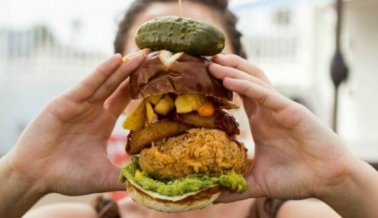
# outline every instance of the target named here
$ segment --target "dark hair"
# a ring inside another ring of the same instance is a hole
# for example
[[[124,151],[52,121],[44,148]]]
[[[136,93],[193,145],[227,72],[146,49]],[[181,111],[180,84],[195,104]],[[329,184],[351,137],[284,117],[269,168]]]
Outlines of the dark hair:
[[[241,42],[241,38],[242,34],[236,29],[237,18],[228,8],[228,0],[185,0],[188,1],[205,5],[219,12],[219,16],[225,29],[227,35],[231,41],[231,43],[234,54],[238,55],[246,59],[246,54],[244,50]],[[135,0],[125,14],[123,18],[119,24],[118,29],[114,43],[114,48],[116,53],[123,53],[126,37],[130,30],[137,16],[141,13],[147,8],[149,4],[157,2],[177,2],[177,0]]]

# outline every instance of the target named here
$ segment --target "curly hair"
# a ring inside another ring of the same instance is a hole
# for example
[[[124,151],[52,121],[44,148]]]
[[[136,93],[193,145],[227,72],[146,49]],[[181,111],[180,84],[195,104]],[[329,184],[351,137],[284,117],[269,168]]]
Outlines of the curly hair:
[[[246,59],[246,54],[243,47],[241,42],[241,38],[242,34],[237,30],[236,26],[237,22],[237,18],[228,8],[228,0],[186,0],[188,1],[205,5],[215,10],[220,13],[219,19],[220,19],[231,42],[233,53],[242,57]],[[123,53],[125,42],[126,37],[130,30],[138,15],[140,15],[147,8],[149,4],[157,2],[177,2],[177,0],[135,0],[126,12],[123,18],[119,24],[118,29],[114,43],[114,48],[116,53]]]

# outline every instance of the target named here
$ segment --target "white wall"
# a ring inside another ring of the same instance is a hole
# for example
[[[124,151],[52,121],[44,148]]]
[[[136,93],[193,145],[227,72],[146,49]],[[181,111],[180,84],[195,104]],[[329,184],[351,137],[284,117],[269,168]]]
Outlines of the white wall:
[[[15,82],[1,83],[0,88],[0,97],[1,101],[0,106],[0,143],[0,155],[5,153],[13,146],[16,141],[18,136],[26,125],[30,122],[47,103],[53,97],[69,87],[70,83],[57,81],[55,82],[44,81],[46,82],[36,82],[31,84],[26,81],[22,82]]]
[[[246,7],[238,7],[236,11],[241,16],[239,28],[244,32],[244,41],[248,50],[250,60],[263,69],[279,91],[291,97],[303,97],[316,114],[326,124],[331,125],[333,100],[333,86],[331,81],[330,72],[331,61],[335,51],[335,34],[336,16],[333,1],[317,1],[273,1],[277,4],[250,4]],[[378,161],[378,47],[378,0],[355,0],[346,2],[345,13],[345,19],[343,35],[343,48],[350,71],[350,78],[341,88],[340,92],[339,113],[339,134],[356,154],[364,159]],[[275,40],[291,36],[295,37],[296,54],[290,58],[286,53],[284,57],[280,56],[259,55],[258,49],[267,50],[275,49],[279,51],[283,45],[275,46]],[[271,22],[273,14],[282,9],[289,9],[293,13],[292,22],[287,26],[278,26]]]
[[[354,1],[346,3],[345,14],[344,33],[343,37],[344,43],[343,49],[350,69],[350,76],[348,81],[341,88],[340,92],[339,133],[343,138],[351,149],[362,158],[370,160],[378,160],[378,1]],[[318,49],[317,50],[315,84],[320,104],[322,104],[323,110],[320,115],[326,122],[330,123],[330,118],[333,94],[329,75],[330,67],[330,63],[334,50],[334,37],[335,15],[332,7],[329,6],[324,8],[319,8],[317,12],[318,19],[316,24]]]
[[[98,0],[94,1],[78,0],[68,0],[64,1],[54,0],[40,0],[36,1],[20,0],[0,0],[0,126],[0,156],[9,150],[15,143],[19,134],[25,125],[31,121],[35,116],[51,98],[65,90],[87,74],[91,72],[94,67],[113,51],[112,45],[117,23],[132,0]],[[54,43],[40,47],[32,48],[25,46],[25,42],[38,40],[38,33],[34,34],[30,30],[37,25],[47,26],[55,38]],[[18,39],[12,38],[19,47],[12,48],[17,57],[11,57],[8,53],[10,32],[22,34]],[[77,28],[73,28],[75,21],[79,24]]]

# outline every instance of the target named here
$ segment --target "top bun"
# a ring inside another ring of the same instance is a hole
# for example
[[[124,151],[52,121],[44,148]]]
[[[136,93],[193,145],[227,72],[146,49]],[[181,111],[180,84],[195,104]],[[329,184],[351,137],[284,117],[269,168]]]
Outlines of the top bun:
[[[217,79],[210,75],[208,71],[209,60],[201,57],[192,56],[184,53],[180,53],[172,54],[171,52],[164,50],[149,53],[146,59],[137,70],[132,73],[130,77],[130,92],[133,99],[138,99],[145,98],[152,95],[161,95],[169,93],[183,94],[187,93],[200,94],[213,97],[218,99],[231,101],[233,96],[232,92],[228,90],[223,86],[222,81]]]

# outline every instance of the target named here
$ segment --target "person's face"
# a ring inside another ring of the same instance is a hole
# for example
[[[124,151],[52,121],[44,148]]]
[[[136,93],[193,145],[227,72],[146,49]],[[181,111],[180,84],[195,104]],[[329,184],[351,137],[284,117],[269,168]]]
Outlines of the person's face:
[[[166,3],[157,2],[151,4],[137,17],[126,38],[125,45],[123,52],[125,54],[135,51],[139,50],[136,44],[135,45],[134,37],[140,25],[146,21],[161,16],[178,15],[178,4],[174,2]],[[218,17],[219,16],[217,12],[204,5],[190,2],[185,2],[183,5],[183,17],[189,17],[200,21],[209,23],[215,26],[221,30],[225,33],[226,32]],[[233,50],[227,35],[226,36],[226,44],[223,53],[232,53]]]

